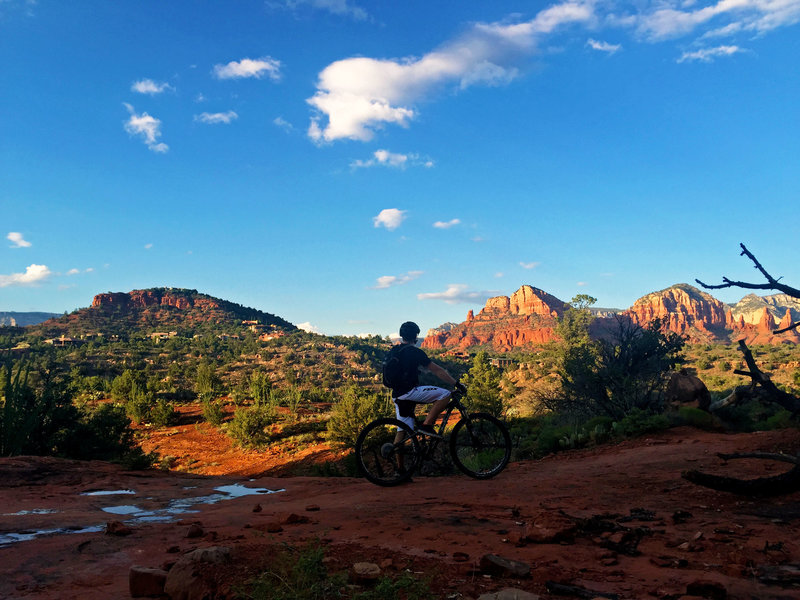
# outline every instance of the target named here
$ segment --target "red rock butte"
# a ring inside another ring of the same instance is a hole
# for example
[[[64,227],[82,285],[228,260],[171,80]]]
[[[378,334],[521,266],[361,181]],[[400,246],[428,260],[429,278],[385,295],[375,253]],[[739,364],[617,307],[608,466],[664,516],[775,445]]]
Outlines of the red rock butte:
[[[643,326],[657,319],[661,319],[667,330],[682,335],[691,343],[729,343],[743,338],[749,344],[800,343],[800,334],[795,330],[775,335],[772,330],[789,326],[793,322],[789,308],[778,325],[766,306],[756,323],[747,323],[742,315],[735,319],[731,308],[707,293],[686,284],[676,284],[662,291],[650,293],[635,301],[629,309],[617,312]],[[551,294],[529,285],[524,285],[510,296],[499,296],[488,299],[483,309],[476,315],[470,310],[464,322],[447,330],[431,330],[422,344],[423,348],[463,350],[475,346],[489,346],[498,351],[508,351],[519,347],[540,345],[558,339],[555,330],[557,322],[569,305]],[[614,316],[597,316],[595,330],[607,329],[613,322]]]

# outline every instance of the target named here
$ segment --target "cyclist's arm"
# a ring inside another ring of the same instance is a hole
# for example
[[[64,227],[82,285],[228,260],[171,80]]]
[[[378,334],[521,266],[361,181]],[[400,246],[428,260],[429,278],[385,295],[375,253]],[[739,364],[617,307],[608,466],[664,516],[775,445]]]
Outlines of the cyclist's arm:
[[[446,369],[436,363],[431,361],[427,368],[428,370],[438,378],[445,383],[452,385],[457,384],[456,380],[452,377]]]

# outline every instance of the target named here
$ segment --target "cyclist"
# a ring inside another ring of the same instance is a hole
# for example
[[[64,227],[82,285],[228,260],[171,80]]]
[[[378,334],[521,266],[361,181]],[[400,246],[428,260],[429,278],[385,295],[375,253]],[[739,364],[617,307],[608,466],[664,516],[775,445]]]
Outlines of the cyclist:
[[[414,431],[415,427],[414,413],[417,404],[432,404],[423,423],[417,427],[417,431],[430,436],[439,437],[434,428],[435,421],[450,401],[452,392],[441,387],[426,385],[419,385],[419,369],[425,369],[447,384],[453,385],[456,390],[466,393],[466,388],[450,375],[446,369],[434,362],[416,345],[420,329],[416,323],[410,321],[402,324],[399,331],[401,342],[395,351],[402,367],[403,378],[392,387],[392,398],[395,405],[397,419],[405,423]]]

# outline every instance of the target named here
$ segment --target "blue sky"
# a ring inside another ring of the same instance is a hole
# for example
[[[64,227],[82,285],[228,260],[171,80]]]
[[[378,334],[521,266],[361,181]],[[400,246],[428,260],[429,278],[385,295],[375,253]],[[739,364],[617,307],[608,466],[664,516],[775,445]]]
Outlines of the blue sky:
[[[626,308],[642,295],[680,282],[760,279],[737,248],[743,241],[775,276],[800,285],[800,201],[800,0],[488,2],[369,2],[357,0],[285,0],[218,2],[0,0],[0,310],[64,312],[88,306],[96,293],[162,286],[186,287],[270,312],[324,334],[393,334],[402,320],[415,319],[424,330],[481,308],[487,298],[533,284],[567,301],[580,292],[595,296],[599,306]],[[720,292],[718,299],[735,302],[744,292]]]

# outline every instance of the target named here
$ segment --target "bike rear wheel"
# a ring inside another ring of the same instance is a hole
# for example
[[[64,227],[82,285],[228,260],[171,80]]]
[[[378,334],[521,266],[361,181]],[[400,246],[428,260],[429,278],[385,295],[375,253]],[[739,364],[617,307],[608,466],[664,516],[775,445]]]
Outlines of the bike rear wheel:
[[[404,423],[394,418],[382,418],[371,422],[361,431],[355,446],[356,460],[360,471],[370,482],[383,486],[397,485],[410,479],[421,458],[421,450],[419,442],[412,429]]]
[[[483,413],[474,413],[459,421],[455,426],[450,437],[450,450],[453,461],[460,470],[471,477],[479,479],[488,479],[500,473],[509,462],[511,454],[511,441],[509,431],[503,423],[491,415]]]

